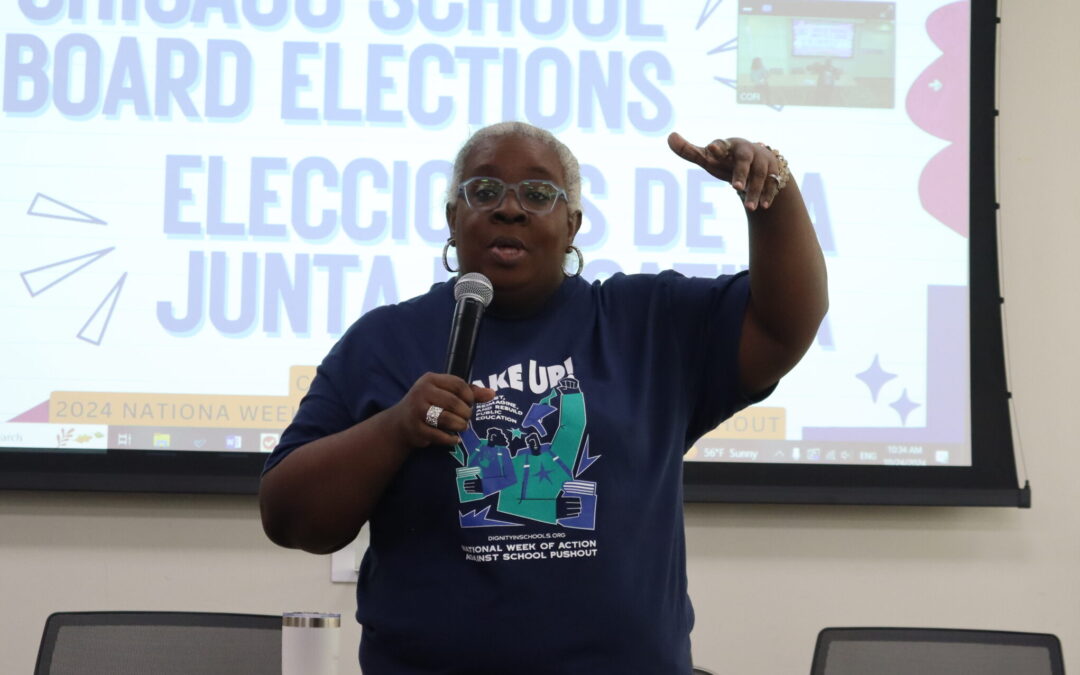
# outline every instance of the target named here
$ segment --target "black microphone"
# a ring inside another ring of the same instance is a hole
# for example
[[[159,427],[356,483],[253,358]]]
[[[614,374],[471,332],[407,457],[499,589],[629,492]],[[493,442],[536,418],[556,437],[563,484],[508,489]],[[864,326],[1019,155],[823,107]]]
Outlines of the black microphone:
[[[493,287],[487,277],[479,273],[467,273],[460,277],[454,286],[454,295],[457,302],[451,326],[447,355],[446,373],[460,377],[467,382],[470,380],[475,342],[483,312],[493,298]]]

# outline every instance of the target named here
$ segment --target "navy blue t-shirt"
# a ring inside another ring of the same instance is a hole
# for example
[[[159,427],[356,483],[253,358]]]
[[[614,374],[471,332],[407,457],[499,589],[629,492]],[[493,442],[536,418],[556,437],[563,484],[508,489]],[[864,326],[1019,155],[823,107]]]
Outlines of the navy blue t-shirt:
[[[497,390],[494,402],[476,405],[471,425],[456,448],[436,447],[415,450],[389,484],[370,519],[370,545],[359,572],[357,617],[363,628],[359,659],[365,674],[519,674],[689,673],[693,613],[687,592],[682,501],[682,455],[696,439],[748,403],[738,392],[737,351],[749,284],[746,274],[704,280],[666,272],[656,275],[617,275],[600,284],[569,278],[539,313],[524,320],[485,315],[477,339],[472,381]],[[267,471],[294,448],[355,424],[398,402],[422,373],[443,369],[454,302],[449,281],[414,299],[373,310],[356,322],[325,358],[295,418],[267,462]]]

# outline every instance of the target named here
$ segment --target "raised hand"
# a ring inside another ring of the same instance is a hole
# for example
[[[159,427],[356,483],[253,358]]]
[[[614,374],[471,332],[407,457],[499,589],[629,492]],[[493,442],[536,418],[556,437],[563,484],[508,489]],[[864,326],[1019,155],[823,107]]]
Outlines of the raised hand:
[[[788,178],[787,170],[779,156],[766,146],[740,138],[717,139],[703,147],[692,144],[674,131],[668,138],[669,147],[682,158],[696,164],[718,179],[728,182],[738,191],[746,209],[752,211],[759,207],[767,210]]]
[[[482,479],[478,477],[468,479],[463,482],[463,491],[467,494],[483,494]]]
[[[581,515],[582,509],[582,502],[580,497],[576,496],[568,496],[561,492],[556,499],[556,519],[573,518]]]
[[[466,430],[474,403],[491,401],[496,394],[493,390],[472,385],[453,375],[428,372],[421,376],[398,403],[387,411],[392,416],[393,424],[402,439],[412,447],[426,447],[430,445],[455,445],[458,441],[457,433]]]
[[[563,393],[572,393],[580,390],[580,386],[578,380],[573,375],[567,376],[560,380],[556,388]]]

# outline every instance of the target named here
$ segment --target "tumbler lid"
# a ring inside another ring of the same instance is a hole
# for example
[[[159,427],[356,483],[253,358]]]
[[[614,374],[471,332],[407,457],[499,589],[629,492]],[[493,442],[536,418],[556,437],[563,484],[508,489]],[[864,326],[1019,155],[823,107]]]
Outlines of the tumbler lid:
[[[340,627],[340,614],[336,613],[302,612],[288,612],[283,614],[282,621],[282,627],[322,628],[325,627],[335,628]]]

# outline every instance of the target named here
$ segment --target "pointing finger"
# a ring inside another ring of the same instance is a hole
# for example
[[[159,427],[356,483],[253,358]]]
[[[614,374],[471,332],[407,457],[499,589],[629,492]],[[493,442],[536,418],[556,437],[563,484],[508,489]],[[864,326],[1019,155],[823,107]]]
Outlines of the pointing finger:
[[[702,148],[686,141],[679,133],[673,132],[668,137],[668,145],[675,153],[684,159],[705,168],[708,158],[706,151]]]

